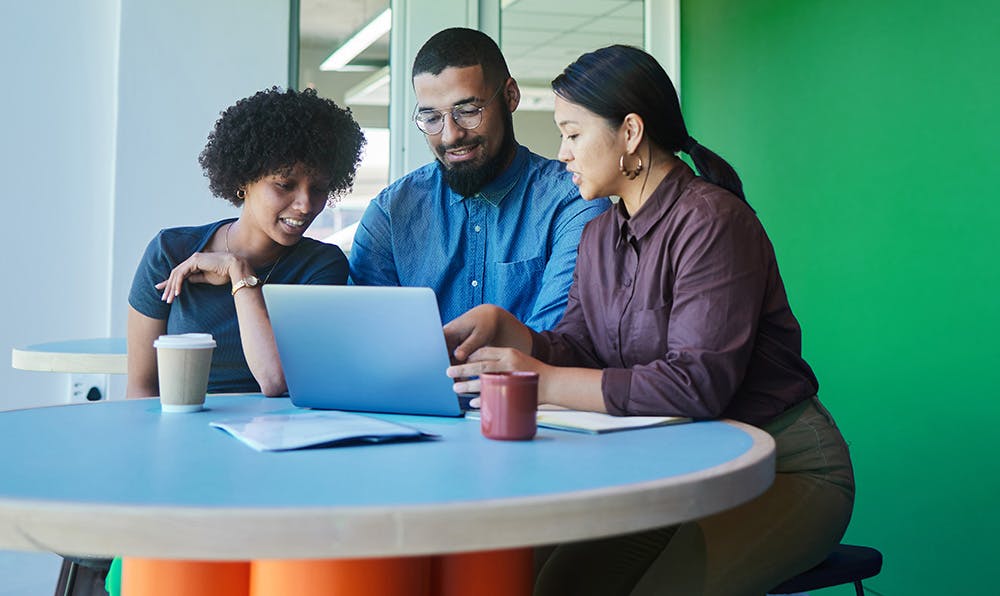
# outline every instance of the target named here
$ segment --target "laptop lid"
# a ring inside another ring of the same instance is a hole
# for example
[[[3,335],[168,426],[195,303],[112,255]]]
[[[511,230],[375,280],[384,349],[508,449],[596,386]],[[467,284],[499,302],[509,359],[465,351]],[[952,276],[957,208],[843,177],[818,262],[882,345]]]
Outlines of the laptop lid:
[[[459,399],[444,371],[450,364],[435,295],[430,288],[267,284],[262,289],[292,403],[300,407],[390,413],[454,416],[462,415]]]

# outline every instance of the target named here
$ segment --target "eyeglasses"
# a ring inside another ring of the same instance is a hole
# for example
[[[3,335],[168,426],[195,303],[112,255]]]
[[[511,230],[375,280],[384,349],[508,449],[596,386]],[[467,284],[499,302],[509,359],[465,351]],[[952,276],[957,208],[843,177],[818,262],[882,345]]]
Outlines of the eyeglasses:
[[[506,79],[497,89],[491,98],[481,106],[471,103],[459,104],[454,106],[449,110],[420,110],[415,112],[413,119],[419,130],[427,135],[435,135],[441,133],[444,128],[446,115],[450,113],[451,118],[461,128],[469,130],[477,128],[482,122],[484,111],[506,85]]]

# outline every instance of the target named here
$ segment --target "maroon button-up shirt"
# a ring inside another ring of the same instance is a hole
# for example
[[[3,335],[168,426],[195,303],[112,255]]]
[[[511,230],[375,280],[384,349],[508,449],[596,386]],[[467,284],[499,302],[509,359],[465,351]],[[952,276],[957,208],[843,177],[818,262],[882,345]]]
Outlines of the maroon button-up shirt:
[[[689,167],[682,163],[673,168],[639,211],[630,218],[621,203],[590,222],[583,234],[565,316],[553,330],[534,335],[533,356],[551,364],[603,369],[602,390],[607,411],[620,415],[675,415],[702,418],[727,417],[760,426],[818,391],[818,380],[801,356],[801,330],[790,309],[771,243],[753,211],[734,195],[697,177]]]

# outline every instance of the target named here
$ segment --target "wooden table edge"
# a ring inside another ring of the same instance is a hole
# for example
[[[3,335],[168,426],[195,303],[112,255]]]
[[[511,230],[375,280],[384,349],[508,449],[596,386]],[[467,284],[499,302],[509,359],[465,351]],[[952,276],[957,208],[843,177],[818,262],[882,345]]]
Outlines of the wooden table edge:
[[[12,348],[11,364],[14,369],[30,371],[94,374],[127,374],[127,356],[123,354],[107,354],[63,352],[41,352],[16,348]]]

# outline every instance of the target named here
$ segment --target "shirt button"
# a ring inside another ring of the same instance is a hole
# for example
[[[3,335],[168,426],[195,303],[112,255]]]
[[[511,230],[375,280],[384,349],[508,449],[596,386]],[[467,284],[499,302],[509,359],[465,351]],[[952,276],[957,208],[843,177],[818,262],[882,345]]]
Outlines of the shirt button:
[[[473,287],[477,287],[479,284],[480,283],[476,280],[473,280],[471,283],[471,284]]]
[[[478,233],[479,232],[481,231],[481,227],[478,225],[477,224],[474,228],[474,231]]]
[[[630,287],[632,283],[632,280],[627,278],[623,281],[623,285],[626,287]]]

